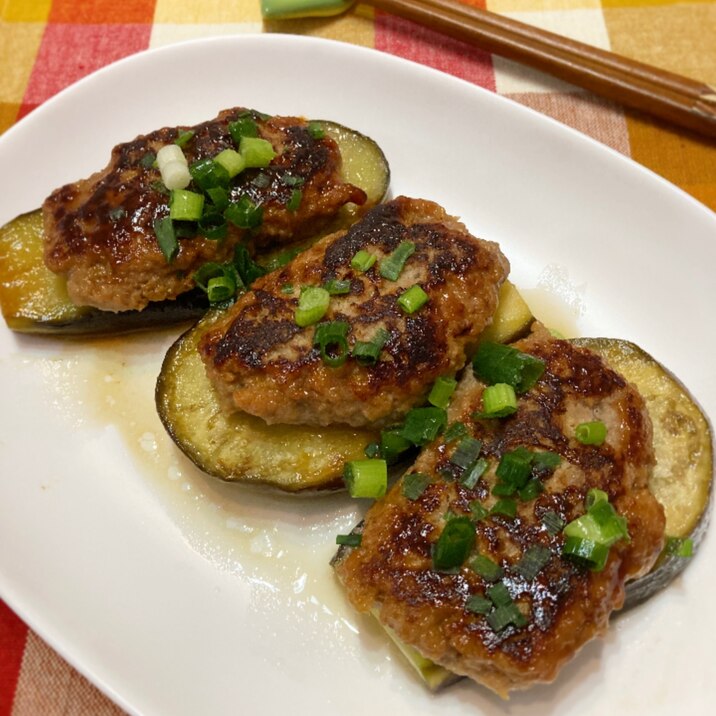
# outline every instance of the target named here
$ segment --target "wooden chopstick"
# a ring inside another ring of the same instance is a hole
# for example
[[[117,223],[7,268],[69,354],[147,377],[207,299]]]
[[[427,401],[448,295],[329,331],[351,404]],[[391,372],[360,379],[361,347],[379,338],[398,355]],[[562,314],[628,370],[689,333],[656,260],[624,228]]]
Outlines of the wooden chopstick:
[[[363,0],[369,5],[419,23],[449,36],[477,46],[487,51],[532,67],[616,102],[712,138],[716,137],[716,89],[708,85],[511,19],[452,0]]]

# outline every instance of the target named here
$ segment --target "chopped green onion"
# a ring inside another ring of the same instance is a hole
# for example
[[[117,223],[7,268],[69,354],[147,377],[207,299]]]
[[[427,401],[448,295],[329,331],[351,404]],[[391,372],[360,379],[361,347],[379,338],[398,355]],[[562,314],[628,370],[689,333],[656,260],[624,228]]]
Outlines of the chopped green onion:
[[[531,464],[533,455],[527,448],[519,447],[513,450],[503,453],[496,469],[496,477],[501,481],[517,488],[523,487],[527,482],[531,473]]]
[[[220,264],[212,262],[208,262],[203,265],[192,275],[196,285],[207,293],[210,302],[221,302],[233,298],[238,289],[242,291],[246,288],[235,267],[230,264]]]
[[[469,503],[469,507],[471,512],[471,517],[473,521],[478,522],[488,517],[490,513],[478,500],[474,500]]]
[[[195,185],[205,192],[212,188],[219,187],[225,188],[229,185],[230,177],[228,171],[221,165],[215,162],[211,158],[207,158],[190,165],[189,170]]]
[[[319,346],[321,358],[325,364],[331,367],[339,367],[344,364],[347,359],[349,350],[348,347],[347,336],[349,329],[349,324],[344,321],[334,321],[320,324],[316,326],[313,342],[314,346]]]
[[[348,534],[340,534],[336,536],[336,544],[342,546],[355,547],[360,546],[362,539],[362,535],[357,533],[352,533]]]
[[[401,435],[415,445],[424,445],[434,440],[437,436],[444,428],[447,421],[445,410],[435,407],[422,407],[412,409],[407,413],[404,424],[401,431]]]
[[[321,139],[325,136],[325,132],[322,126],[317,122],[309,122],[307,128],[309,133],[313,139]]]
[[[219,276],[209,280],[207,286],[207,295],[210,302],[215,303],[224,301],[234,297],[236,289],[236,283],[228,276]]]
[[[451,462],[461,468],[467,469],[474,465],[478,458],[482,447],[482,442],[470,436],[465,436],[460,442],[450,458]]]
[[[513,485],[509,483],[498,482],[492,487],[491,494],[501,497],[509,497],[513,495],[517,492],[517,488]]]
[[[318,287],[304,287],[301,292],[297,308],[295,312],[295,321],[298,326],[305,327],[317,323],[325,314],[328,308],[330,300],[330,295],[325,289]]]
[[[380,457],[380,444],[377,442],[371,442],[364,448],[364,452],[365,456],[372,459],[373,458]]]
[[[536,478],[532,478],[518,491],[519,499],[525,502],[528,502],[535,499],[544,491],[544,487],[541,481]]]
[[[346,463],[344,470],[344,480],[351,498],[370,498],[377,499],[385,495],[387,487],[387,464],[385,460],[375,459],[353,461]]]
[[[446,444],[468,435],[468,427],[463,423],[458,421],[453,423],[448,426],[443,435],[443,438]]]
[[[267,188],[271,183],[271,179],[268,174],[263,172],[259,172],[251,181],[251,185],[257,188],[262,189]]]
[[[626,519],[618,514],[609,502],[606,493],[600,490],[591,489],[586,500],[587,512],[565,526],[563,532],[566,538],[563,548],[563,553],[585,563],[592,571],[601,571],[606,563],[610,547],[616,542],[622,539],[629,539]]]
[[[300,176],[296,176],[286,173],[281,176],[281,182],[287,186],[300,186],[305,183],[305,179]]]
[[[171,218],[167,216],[155,221],[153,226],[159,247],[163,254],[167,263],[171,263],[175,258],[179,250],[179,245],[176,236]]]
[[[185,189],[191,183],[191,175],[188,168],[187,160],[180,146],[172,144],[161,147],[158,152],[156,158],[156,165],[160,172],[163,183],[169,190],[180,189]]]
[[[300,206],[303,197],[303,193],[299,188],[294,188],[291,193],[291,195],[286,205],[287,211],[292,212],[296,212]]]
[[[225,217],[220,212],[209,212],[202,215],[198,222],[199,233],[209,240],[220,240],[226,237],[228,229],[227,223]]]
[[[216,209],[218,211],[223,213],[229,204],[229,194],[225,187],[210,187],[204,192],[209,198]]]
[[[504,582],[497,582],[485,590],[487,595],[496,607],[505,606],[514,603],[508,589]]]
[[[461,477],[460,484],[469,489],[474,489],[478,481],[487,469],[489,462],[484,458],[479,458],[469,470]]]
[[[280,288],[282,294],[291,295],[294,291],[294,289],[293,284],[287,283]]]
[[[477,614],[486,615],[490,613],[493,607],[492,602],[481,595],[472,595],[467,599],[465,606],[466,610]]]
[[[519,394],[525,392],[531,388],[541,376],[545,367],[544,361],[534,356],[527,354],[507,345],[486,341],[481,343],[473,359],[473,368],[476,376],[481,380],[489,385],[500,383],[510,384]]]
[[[533,453],[532,461],[533,471],[541,475],[545,475],[554,471],[561,463],[561,456],[557,453],[546,451]]]
[[[251,286],[256,279],[266,274],[267,270],[252,260],[247,248],[242,244],[237,244],[234,249],[233,264],[246,286]]]
[[[177,137],[174,141],[174,144],[182,148],[186,146],[190,140],[194,137],[195,133],[193,130],[180,131]]]
[[[565,522],[560,515],[550,509],[542,515],[542,523],[545,527],[548,533],[553,536],[561,532],[565,525]]]
[[[366,272],[376,263],[377,258],[376,254],[372,254],[365,250],[360,250],[352,257],[350,266],[357,271]]]
[[[548,563],[552,556],[551,550],[543,545],[534,544],[527,548],[514,568],[516,572],[529,581],[533,581],[539,573]]]
[[[448,570],[458,567],[464,563],[474,546],[476,535],[475,527],[468,517],[457,517],[448,520],[437,541],[433,546],[432,555],[434,568],[438,570]]]
[[[592,571],[601,571],[606,564],[609,552],[609,547],[605,544],[581,537],[569,536],[566,539],[562,548],[562,554],[576,559],[581,562],[585,563]]]
[[[408,241],[402,241],[394,251],[380,262],[379,272],[382,277],[392,281],[396,281],[400,275],[408,258],[415,252],[416,248],[415,243]]]
[[[246,166],[245,159],[240,153],[233,149],[227,148],[214,157],[214,162],[222,166],[228,173],[231,179],[243,171]]]
[[[598,446],[603,444],[606,438],[607,431],[606,426],[602,421],[592,421],[578,424],[575,430],[575,436],[578,441],[585,445],[593,445]]]
[[[143,155],[139,161],[139,165],[146,169],[152,168],[157,160],[156,155],[150,152]]]
[[[169,217],[173,220],[198,221],[201,218],[204,204],[204,195],[183,189],[176,189],[171,192],[169,203],[170,211]]]
[[[332,279],[325,282],[323,287],[331,295],[342,295],[350,293],[351,287],[351,282],[347,279],[342,280]]]
[[[483,407],[483,411],[474,416],[479,419],[486,418],[497,418],[506,417],[516,412],[517,408],[517,401],[515,392],[513,387],[506,383],[498,383],[485,388],[482,395]]]
[[[383,347],[390,337],[390,334],[384,328],[379,328],[371,341],[366,342],[360,341],[356,341],[352,353],[353,357],[360,363],[365,365],[374,363],[377,361]]]
[[[694,547],[693,540],[690,538],[667,537],[664,551],[666,555],[681,558],[689,558],[693,556],[694,552]]]
[[[276,156],[276,154],[271,143],[264,139],[253,137],[241,136],[239,148],[244,158],[246,168],[260,168],[268,166]]]
[[[433,406],[445,409],[447,408],[451,397],[455,390],[457,385],[457,381],[451,377],[442,376],[437,378],[433,385],[428,398],[428,402]]]
[[[388,464],[392,464],[397,461],[398,457],[412,446],[411,442],[402,436],[401,432],[402,428],[395,428],[381,431],[380,442],[380,454],[382,458],[386,460]]]
[[[503,575],[502,567],[497,563],[485,555],[478,554],[471,560],[469,565],[472,570],[487,582],[497,582]]]
[[[486,617],[487,621],[493,631],[498,632],[504,630],[507,626],[512,625],[518,628],[524,627],[528,624],[528,620],[521,612],[516,604],[512,603],[498,607]]]
[[[243,196],[236,202],[231,202],[225,211],[226,219],[239,228],[250,229],[259,227],[263,220],[263,208],[259,205],[254,204],[247,196]]]
[[[491,514],[498,514],[510,518],[515,518],[517,511],[517,505],[514,499],[504,498],[496,501],[490,511]]]
[[[397,300],[398,303],[405,313],[411,314],[417,311],[429,301],[429,295],[422,289],[420,285],[415,284],[402,293]]]
[[[418,499],[432,481],[432,478],[428,475],[421,473],[409,473],[403,476],[401,489],[403,496],[412,501]]]
[[[245,137],[258,137],[258,126],[255,120],[249,116],[243,116],[232,122],[228,126],[229,131],[236,146],[239,146],[242,138]]]

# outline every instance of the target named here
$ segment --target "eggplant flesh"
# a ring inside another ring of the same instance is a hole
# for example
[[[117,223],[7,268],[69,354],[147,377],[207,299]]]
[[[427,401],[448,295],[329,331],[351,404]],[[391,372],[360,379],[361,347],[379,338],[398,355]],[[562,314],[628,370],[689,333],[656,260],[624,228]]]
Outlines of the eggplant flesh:
[[[19,216],[0,228],[0,306],[7,325],[14,332],[65,335],[92,335],[109,334],[161,327],[197,319],[207,311],[209,304],[200,291],[191,291],[175,299],[153,303],[143,310],[112,312],[75,304],[69,299],[65,278],[50,271],[43,262],[44,232],[41,210],[36,210]],[[389,166],[381,149],[373,140],[358,132],[333,122],[317,122],[339,145],[342,158],[341,179],[362,188],[368,197],[363,207],[349,204],[341,208],[325,233],[351,225],[360,214],[381,201],[387,192],[390,179]],[[283,248],[258,255],[254,258],[263,265],[281,260],[287,249]]]
[[[583,338],[572,341],[577,345],[585,347],[600,355],[607,364],[634,385],[644,398],[653,426],[656,463],[649,486],[656,499],[663,505],[666,519],[665,535],[667,539],[690,540],[695,553],[707,530],[710,515],[713,474],[713,437],[709,421],[697,403],[679,380],[649,354],[634,344],[624,340],[600,338]],[[650,573],[626,585],[626,599],[624,608],[635,606],[667,586],[689,563],[691,559],[670,555],[666,549]]]

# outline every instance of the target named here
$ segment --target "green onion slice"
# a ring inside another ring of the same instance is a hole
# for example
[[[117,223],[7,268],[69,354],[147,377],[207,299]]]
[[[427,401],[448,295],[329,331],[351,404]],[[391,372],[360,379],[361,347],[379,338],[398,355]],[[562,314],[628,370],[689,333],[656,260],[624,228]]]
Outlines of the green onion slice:
[[[496,501],[490,511],[491,514],[498,514],[510,518],[515,518],[517,511],[517,505],[515,499],[505,498]]]
[[[460,479],[460,484],[469,489],[474,489],[479,479],[485,472],[489,464],[486,458],[483,457],[478,459],[474,464]]]
[[[591,421],[582,423],[576,426],[575,432],[575,436],[578,441],[585,445],[593,445],[598,446],[603,444],[606,438],[607,430],[606,425],[601,421]]]
[[[470,568],[484,580],[487,582],[496,582],[503,577],[503,570],[501,566],[485,555],[478,554],[469,563]]]
[[[471,595],[465,603],[465,609],[471,612],[483,615],[489,614],[493,608],[492,602],[481,595]]]
[[[409,257],[415,252],[416,248],[415,243],[408,241],[402,241],[394,251],[380,262],[379,272],[382,277],[392,281],[396,281],[400,275]]]
[[[233,140],[237,146],[239,146],[242,138],[245,137],[258,137],[258,126],[255,120],[249,116],[243,116],[232,122],[228,126],[229,131]]]
[[[228,230],[226,219],[220,212],[205,212],[198,221],[198,225],[199,233],[209,240],[220,240],[226,237]]]
[[[448,407],[450,400],[457,386],[457,382],[454,378],[446,376],[442,376],[437,378],[433,385],[428,398],[428,402],[433,406],[445,409]]]
[[[412,447],[412,443],[401,435],[402,428],[394,428],[381,431],[380,442],[380,456],[390,464],[395,463],[401,455]]]
[[[339,279],[332,279],[325,282],[323,287],[331,295],[342,295],[350,293],[351,287],[351,282],[347,279],[337,280]]]
[[[317,323],[325,314],[328,308],[330,299],[330,295],[325,289],[318,287],[304,287],[301,292],[297,308],[295,312],[295,321],[298,326],[305,327]]]
[[[406,416],[404,424],[401,431],[401,435],[413,444],[418,446],[427,444],[436,438],[440,432],[444,429],[447,421],[446,412],[442,409],[435,407],[422,407],[410,410]]]
[[[252,260],[248,250],[243,244],[238,244],[234,249],[233,264],[246,286],[251,286],[256,279],[266,274],[267,270],[263,267]]]
[[[172,219],[168,216],[154,221],[154,230],[159,247],[167,263],[172,263],[179,251],[179,246],[173,225]]]
[[[528,625],[528,620],[514,603],[498,607],[486,617],[489,625],[496,632],[500,632],[510,625],[520,628]]]
[[[322,126],[317,122],[308,122],[307,129],[312,138],[317,140],[324,138],[325,132]]]
[[[417,311],[429,301],[429,297],[419,284],[415,284],[402,293],[396,301],[406,314],[412,314]]]
[[[378,360],[380,354],[385,344],[390,339],[390,334],[384,328],[379,328],[373,338],[369,342],[357,341],[355,344],[352,353],[353,357],[360,363],[366,365],[374,363]]]
[[[236,283],[227,275],[222,275],[210,279],[207,284],[207,295],[210,302],[215,303],[222,302],[233,298],[236,290]]]
[[[362,535],[357,533],[352,533],[348,534],[340,534],[336,536],[336,544],[344,546],[355,547],[360,546],[362,539]]]
[[[331,367],[339,367],[344,364],[347,359],[349,350],[348,347],[347,336],[349,329],[349,324],[344,321],[335,321],[318,324],[316,330],[314,336],[313,345],[319,347],[321,357],[324,363]]]
[[[508,589],[504,582],[497,582],[485,590],[487,595],[496,607],[505,606],[514,603]]]
[[[387,463],[379,458],[347,462],[344,469],[344,481],[351,497],[358,498],[368,498],[377,499],[385,495],[387,487]]]
[[[228,171],[222,166],[214,161],[210,158],[206,158],[191,165],[189,169],[192,178],[197,187],[205,192],[212,188],[218,187],[227,188],[229,184],[230,178]]]
[[[434,568],[441,571],[453,569],[463,564],[474,547],[476,536],[475,525],[466,517],[456,517],[448,520],[437,541],[433,546],[432,555]]]
[[[514,568],[516,572],[529,581],[533,581],[541,571],[548,563],[552,556],[551,550],[543,545],[533,544],[527,548]]]
[[[194,137],[195,132],[192,130],[186,130],[178,133],[178,137],[174,140],[174,144],[175,144],[182,148],[186,146],[190,140]]]
[[[605,544],[581,537],[572,536],[568,536],[565,541],[562,550],[562,554],[573,558],[589,567],[593,571],[597,572],[603,570],[607,562],[609,551],[609,547]]]
[[[476,413],[474,417],[478,419],[488,418],[489,419],[506,417],[515,413],[517,409],[517,401],[515,392],[513,387],[506,383],[498,383],[485,388],[482,395],[483,409],[482,413]]]
[[[263,220],[263,207],[254,203],[248,196],[241,196],[237,202],[231,202],[225,210],[225,216],[227,220],[239,228],[250,229],[256,228],[262,224]]]
[[[277,155],[270,142],[262,138],[254,137],[242,136],[240,140],[239,149],[245,161],[246,168],[262,168],[268,166]]]
[[[443,435],[443,438],[446,444],[470,434],[467,427],[463,422],[454,422],[448,426]]]
[[[518,488],[524,487],[531,475],[533,453],[523,447],[519,447],[513,450],[503,453],[496,469],[496,476],[499,481]]]
[[[535,499],[544,491],[544,487],[541,481],[536,478],[531,478],[518,492],[519,497],[523,502],[528,502]]]
[[[366,272],[374,265],[377,259],[376,255],[362,249],[355,254],[351,260],[351,267],[357,271]]]
[[[286,205],[287,211],[292,212],[296,212],[300,206],[303,196],[303,192],[299,188],[294,188],[291,193],[291,195]]]
[[[403,496],[412,501],[418,499],[433,480],[429,475],[422,473],[408,473],[403,476],[401,489]]]
[[[470,468],[478,459],[482,446],[482,442],[470,436],[465,436],[460,442],[450,458],[451,462],[461,468],[466,469]]]
[[[681,558],[689,558],[693,556],[694,550],[693,540],[690,538],[667,537],[664,551],[666,555]]]
[[[469,507],[471,512],[471,517],[473,521],[478,522],[488,517],[490,513],[478,500],[474,500],[469,503]]]
[[[196,221],[200,219],[202,215],[204,203],[204,196],[192,191],[181,189],[176,189],[171,191],[169,203],[170,211],[169,217],[173,220],[192,221]]]
[[[502,344],[486,341],[481,343],[473,359],[473,370],[478,378],[489,385],[504,383],[511,385],[519,393],[525,392],[533,386],[541,376],[545,368],[544,361],[534,356],[521,352],[513,347]]]
[[[544,512],[541,521],[550,536],[554,536],[560,532],[561,532],[565,525],[565,522],[559,514],[551,510]]]
[[[233,149],[227,148],[214,157],[214,162],[222,166],[228,173],[231,178],[235,177],[245,169],[246,165],[244,157],[240,153]]]

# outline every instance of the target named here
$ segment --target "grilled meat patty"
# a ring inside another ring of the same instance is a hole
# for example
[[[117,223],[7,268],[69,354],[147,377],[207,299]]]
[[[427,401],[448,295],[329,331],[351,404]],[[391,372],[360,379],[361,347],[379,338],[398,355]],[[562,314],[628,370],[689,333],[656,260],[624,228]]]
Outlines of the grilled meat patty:
[[[606,630],[610,613],[624,602],[624,582],[648,572],[661,550],[664,530],[664,512],[647,487],[653,459],[651,424],[642,399],[635,389],[592,353],[551,337],[542,327],[515,347],[544,360],[545,370],[538,382],[519,399],[517,413],[503,419],[480,419],[472,416],[482,410],[483,385],[468,368],[448,412],[451,421],[463,421],[469,435],[481,441],[487,469],[472,487],[465,485],[465,472],[453,462],[460,440],[447,444],[440,438],[423,450],[409,472],[430,476],[430,483],[415,500],[403,495],[405,476],[367,512],[360,546],[337,558],[335,567],[353,605],[362,612],[372,611],[404,641],[435,662],[459,674],[466,675],[504,696],[511,690],[525,688],[537,682],[549,682],[585,642]],[[627,519],[630,541],[620,540],[611,547],[605,569],[593,572],[561,553],[565,538],[560,527],[585,513],[585,498],[591,487],[603,490],[618,513]],[[501,455],[519,448],[559,454],[561,461],[555,469],[532,472],[544,490],[536,497],[499,497],[491,493],[498,481],[495,471]],[[476,543],[461,567],[441,572],[433,566],[433,549],[448,520],[467,515],[476,526]],[[490,588],[501,582],[524,618],[499,630],[490,625]],[[605,443],[599,446],[582,444],[574,438],[576,424],[594,420],[603,421],[608,429]],[[534,548],[542,550],[544,565],[536,575],[524,575],[521,559]],[[499,565],[501,576],[481,576],[474,558],[478,553]],[[499,499],[515,499],[516,515],[489,513]],[[487,599],[485,613],[474,612],[476,595]]]
[[[66,275],[69,294],[74,303],[114,311],[144,308],[149,302],[171,299],[195,286],[191,274],[206,261],[222,262],[231,258],[235,244],[245,238],[255,246],[303,238],[319,230],[348,202],[363,204],[367,198],[362,189],[340,181],[341,156],[335,141],[327,136],[315,137],[306,120],[294,117],[270,117],[237,107],[220,113],[217,118],[191,127],[166,127],[114,147],[108,167],[86,179],[62,186],[44,201],[45,263],[51,271]],[[232,180],[228,199],[234,202],[245,196],[263,208],[263,222],[249,233],[230,224],[228,237],[220,242],[197,235],[181,238],[178,256],[169,264],[160,250],[154,230],[154,222],[169,215],[168,195],[162,184],[159,171],[151,165],[153,157],[162,146],[173,143],[182,132],[195,132],[183,148],[189,164],[215,156],[222,150],[235,147],[228,124],[246,116],[256,121],[259,137],[270,141],[277,155],[266,169],[247,169]],[[297,185],[302,193],[299,208],[286,208]]]
[[[324,238],[283,268],[256,281],[252,290],[240,298],[219,324],[205,335],[199,347],[209,376],[230,409],[239,409],[273,423],[325,425],[338,423],[356,426],[386,424],[402,417],[412,406],[423,401],[437,376],[453,374],[464,365],[467,349],[491,320],[497,304],[499,287],[508,273],[508,263],[495,244],[472,237],[462,224],[433,202],[402,197],[374,208],[348,230]],[[348,323],[347,348],[352,351],[357,341],[370,342],[382,328],[387,339],[375,364],[365,365],[350,356],[340,367],[327,366],[314,342],[316,326],[300,327],[294,318],[302,286],[322,286],[332,280],[349,281],[349,293],[332,296],[324,321]],[[381,276],[382,261],[406,241],[416,248],[395,281]],[[399,295],[418,283],[429,297],[428,303],[410,315],[397,302]],[[365,272],[350,267],[353,257],[363,249],[378,257],[374,265]]]

